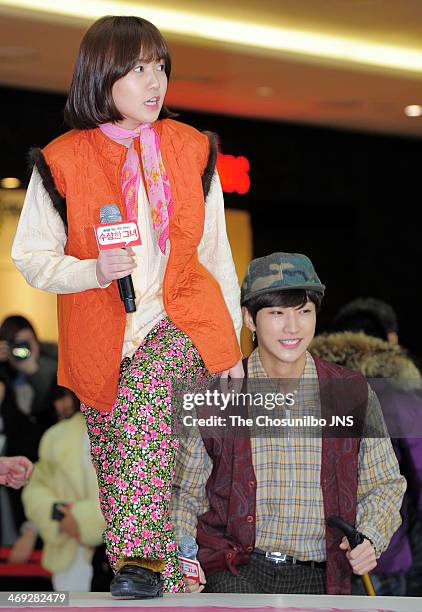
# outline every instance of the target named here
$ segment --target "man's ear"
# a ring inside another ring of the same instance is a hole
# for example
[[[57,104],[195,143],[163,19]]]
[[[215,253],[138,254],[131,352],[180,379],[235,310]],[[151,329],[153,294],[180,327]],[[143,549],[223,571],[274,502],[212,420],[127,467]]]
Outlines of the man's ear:
[[[243,306],[242,309],[243,320],[244,324],[251,332],[256,331],[256,327],[252,317],[251,315],[245,306]]]

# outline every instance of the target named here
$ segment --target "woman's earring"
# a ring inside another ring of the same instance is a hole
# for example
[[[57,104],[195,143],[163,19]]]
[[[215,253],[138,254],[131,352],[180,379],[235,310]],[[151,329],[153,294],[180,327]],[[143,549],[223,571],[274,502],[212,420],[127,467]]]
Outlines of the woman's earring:
[[[255,329],[252,333],[252,340],[255,345],[256,342],[256,333]]]

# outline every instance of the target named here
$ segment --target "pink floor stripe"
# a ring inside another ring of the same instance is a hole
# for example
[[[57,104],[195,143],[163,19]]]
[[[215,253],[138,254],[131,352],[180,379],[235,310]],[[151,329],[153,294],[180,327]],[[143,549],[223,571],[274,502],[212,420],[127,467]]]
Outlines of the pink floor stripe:
[[[54,607],[32,607],[18,608],[20,612],[34,612],[34,610],[43,610],[51,612],[80,612],[83,608],[89,612],[139,612],[144,609],[147,612],[207,612],[211,610],[214,612],[239,612],[243,610],[246,612],[268,612],[272,611],[291,612],[356,612],[356,610],[349,609],[327,608],[321,609],[296,607],[280,608],[270,606],[255,608],[235,608],[215,606],[203,606],[175,607],[171,606],[165,607],[144,607],[140,603],[133,607],[121,607],[117,606],[109,607],[76,607],[72,606]],[[381,609],[376,610],[359,610],[359,612],[392,612],[391,610]],[[16,612],[17,608],[1,608],[1,612],[8,610]]]

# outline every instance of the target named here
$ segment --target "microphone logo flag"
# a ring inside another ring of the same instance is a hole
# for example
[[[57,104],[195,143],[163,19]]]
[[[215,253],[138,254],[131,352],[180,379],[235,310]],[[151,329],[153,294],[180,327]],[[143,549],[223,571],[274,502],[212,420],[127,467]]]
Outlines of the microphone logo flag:
[[[141,244],[140,232],[137,223],[133,221],[120,222],[108,223],[94,226],[96,240],[99,250],[106,250],[114,248],[123,248],[129,246],[136,246]]]
[[[199,566],[199,562],[195,560],[185,558],[179,555],[178,560],[179,558],[179,563],[181,571],[184,577],[192,580],[196,582],[200,582]]]

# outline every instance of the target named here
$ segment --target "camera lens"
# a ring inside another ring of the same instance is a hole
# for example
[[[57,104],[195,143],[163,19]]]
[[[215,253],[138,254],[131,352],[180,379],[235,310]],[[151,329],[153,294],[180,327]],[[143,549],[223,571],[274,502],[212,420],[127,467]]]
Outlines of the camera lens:
[[[25,342],[19,342],[21,343],[14,342],[16,343],[11,344],[10,348],[11,354],[15,359],[20,360],[24,360],[28,359],[31,355],[31,349],[29,344]]]

